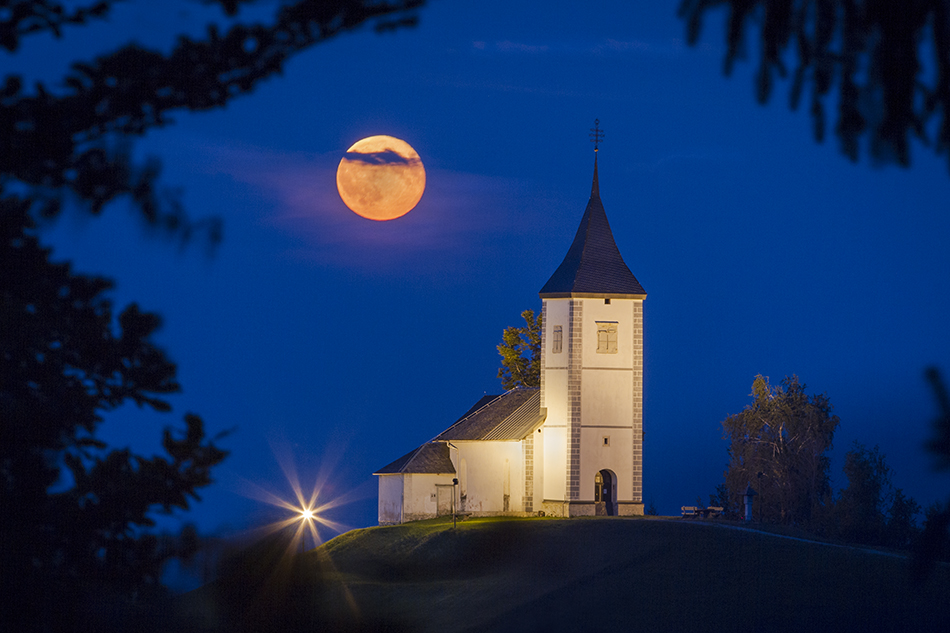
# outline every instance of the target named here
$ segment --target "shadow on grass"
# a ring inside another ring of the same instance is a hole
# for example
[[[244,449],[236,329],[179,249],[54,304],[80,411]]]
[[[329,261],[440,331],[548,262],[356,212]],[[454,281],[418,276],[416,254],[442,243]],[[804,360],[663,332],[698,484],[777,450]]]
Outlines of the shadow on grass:
[[[452,529],[451,522],[435,521],[359,530],[344,534],[314,551],[284,561],[273,551],[247,552],[223,570],[222,580],[189,596],[195,614],[205,618],[206,627],[176,630],[230,631],[469,631],[600,630],[699,631],[799,631],[950,630],[950,615],[942,606],[950,590],[947,569],[939,570],[929,584],[916,590],[911,584],[906,560],[742,530],[700,529],[688,522],[612,519],[545,519],[469,520]]]

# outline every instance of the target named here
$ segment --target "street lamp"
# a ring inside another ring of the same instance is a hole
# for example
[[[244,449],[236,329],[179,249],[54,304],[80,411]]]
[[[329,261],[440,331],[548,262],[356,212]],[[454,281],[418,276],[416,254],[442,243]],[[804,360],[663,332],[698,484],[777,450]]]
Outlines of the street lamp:
[[[457,510],[456,505],[457,489],[459,482],[458,478],[453,478],[453,496],[452,500],[453,520],[453,529],[456,529],[457,525]]]

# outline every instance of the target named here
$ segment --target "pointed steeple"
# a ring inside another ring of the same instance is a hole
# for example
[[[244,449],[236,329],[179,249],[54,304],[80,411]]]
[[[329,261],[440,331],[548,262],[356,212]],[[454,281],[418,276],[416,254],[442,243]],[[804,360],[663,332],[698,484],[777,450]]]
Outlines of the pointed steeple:
[[[626,265],[614,240],[600,196],[596,149],[591,195],[573,242],[562,262],[540,292],[541,298],[559,298],[575,296],[622,296],[626,298],[645,298],[646,292]]]

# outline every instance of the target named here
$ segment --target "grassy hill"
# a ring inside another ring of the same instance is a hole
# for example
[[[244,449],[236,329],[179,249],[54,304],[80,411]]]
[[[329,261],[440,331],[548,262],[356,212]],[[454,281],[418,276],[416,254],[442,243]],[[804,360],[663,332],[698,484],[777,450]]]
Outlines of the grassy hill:
[[[502,519],[465,521],[453,530],[451,522],[434,521],[350,531],[281,567],[273,556],[250,556],[218,582],[188,596],[191,613],[202,612],[210,628],[279,630],[510,631],[950,631],[950,575],[944,566],[925,584],[916,588],[909,580],[908,561],[898,556],[804,541],[697,521],[600,518],[596,519]]]

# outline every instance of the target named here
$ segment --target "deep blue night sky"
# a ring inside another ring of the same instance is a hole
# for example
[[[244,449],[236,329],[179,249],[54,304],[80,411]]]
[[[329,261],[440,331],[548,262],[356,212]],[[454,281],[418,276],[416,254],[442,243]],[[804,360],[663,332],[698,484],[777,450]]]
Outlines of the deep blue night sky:
[[[485,393],[499,393],[497,345],[504,327],[519,323],[522,309],[540,309],[538,291],[565,255],[588,199],[594,154],[587,134],[596,116],[607,133],[599,158],[601,194],[618,246],[645,290],[645,501],[670,514],[715,490],[727,459],[720,421],[748,404],[753,376],[797,374],[812,393],[827,392],[841,420],[834,451],[834,485],[842,487],[841,459],[853,440],[880,445],[895,473],[894,483],[925,505],[950,493],[950,476],[932,474],[922,446],[937,410],[922,375],[928,364],[950,371],[950,300],[946,289],[950,262],[950,177],[945,162],[917,145],[910,170],[847,162],[832,135],[823,145],[813,141],[808,113],[787,110],[787,84],[779,85],[769,106],[755,104],[751,62],[739,64],[731,79],[722,76],[723,26],[711,19],[698,46],[688,48],[675,3],[553,2],[435,2],[421,11],[419,27],[378,36],[367,28],[316,47],[293,60],[284,73],[222,111],[177,115],[175,125],[148,134],[135,150],[162,158],[164,184],[180,188],[192,216],[221,215],[226,239],[212,258],[196,243],[185,249],[146,233],[120,204],[98,220],[71,214],[43,234],[58,258],[117,281],[116,302],[134,302],[165,317],[158,340],[179,365],[184,392],[173,400],[177,418],[122,410],[102,430],[114,442],[157,451],[161,428],[190,410],[201,414],[211,432],[235,428],[221,443],[232,453],[189,516],[205,531],[231,532],[260,522],[265,506],[247,496],[251,483],[289,497],[289,488],[274,451],[292,454],[305,486],[325,468],[327,495],[358,499],[330,513],[349,528],[373,525],[377,514],[373,471],[439,433]],[[418,151],[427,170],[428,189],[415,211],[393,222],[375,223],[348,212],[335,191],[335,167],[350,144],[374,133],[402,137]],[[132,39],[167,48],[173,32],[200,27],[210,10],[186,1],[177,12],[142,4],[119,5],[107,25],[70,31],[58,44],[36,38],[4,68],[48,79],[61,75],[68,61]]]

